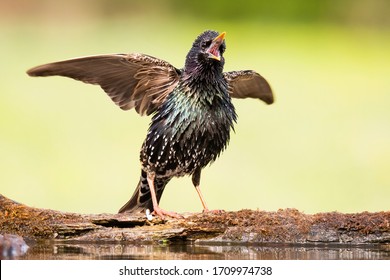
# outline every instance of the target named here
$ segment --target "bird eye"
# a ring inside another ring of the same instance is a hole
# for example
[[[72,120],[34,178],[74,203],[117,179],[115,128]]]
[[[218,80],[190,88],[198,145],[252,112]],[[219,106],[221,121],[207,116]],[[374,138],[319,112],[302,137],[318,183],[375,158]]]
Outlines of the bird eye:
[[[207,40],[209,41],[204,41],[201,43],[201,47],[204,49],[208,48],[211,44],[211,40]]]

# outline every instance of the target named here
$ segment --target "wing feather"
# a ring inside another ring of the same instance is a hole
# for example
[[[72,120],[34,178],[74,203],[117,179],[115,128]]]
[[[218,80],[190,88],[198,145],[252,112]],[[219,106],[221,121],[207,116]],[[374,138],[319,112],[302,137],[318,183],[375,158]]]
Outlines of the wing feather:
[[[31,76],[53,76],[55,75],[69,77],[86,83],[99,85],[105,91],[115,104],[125,111],[134,108],[141,115],[149,115],[155,111],[164,101],[167,95],[172,91],[179,81],[180,70],[176,68],[167,62],[147,55],[136,53],[130,54],[118,54],[89,56],[51,63],[35,67],[26,72]]]
[[[273,93],[271,88],[269,84],[261,75],[254,71],[250,70],[245,70],[243,71],[237,71],[225,72],[224,76],[229,85],[228,88],[229,94],[234,98],[257,98],[263,101],[268,104],[272,104],[274,101]]]

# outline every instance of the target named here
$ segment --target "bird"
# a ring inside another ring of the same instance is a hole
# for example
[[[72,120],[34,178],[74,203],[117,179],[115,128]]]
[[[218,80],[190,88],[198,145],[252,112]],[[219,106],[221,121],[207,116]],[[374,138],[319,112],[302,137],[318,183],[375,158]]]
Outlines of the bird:
[[[265,78],[253,70],[223,71],[225,61],[224,54],[226,47],[225,32],[220,33],[212,30],[206,30],[195,39],[185,59],[183,68],[176,68],[167,61],[148,55],[140,53],[96,55],[77,58],[40,65],[27,71],[28,76],[63,76],[91,84],[99,85],[117,106],[124,110],[135,109],[140,116],[151,116],[151,122],[140,152],[141,174],[136,189],[128,202],[120,208],[119,213],[137,214],[147,212],[164,219],[167,217],[180,218],[183,217],[175,212],[162,209],[159,204],[163,192],[168,182],[175,177],[190,176],[201,202],[204,212],[210,212],[200,189],[201,170],[216,160],[229,143],[230,135],[237,120],[237,115],[231,98],[254,98],[269,104],[274,102],[273,90]]]

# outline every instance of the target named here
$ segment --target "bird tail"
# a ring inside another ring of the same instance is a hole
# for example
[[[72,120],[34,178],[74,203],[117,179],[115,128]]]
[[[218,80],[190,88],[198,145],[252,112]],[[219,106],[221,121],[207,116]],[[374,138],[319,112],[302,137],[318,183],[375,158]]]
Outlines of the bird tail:
[[[140,213],[146,211],[147,208],[152,212],[154,211],[149,185],[147,180],[147,176],[146,172],[142,170],[139,182],[131,198],[125,205],[121,207],[118,213]],[[170,179],[155,179],[154,183],[155,185],[157,200],[159,202],[163,192],[166,185]]]

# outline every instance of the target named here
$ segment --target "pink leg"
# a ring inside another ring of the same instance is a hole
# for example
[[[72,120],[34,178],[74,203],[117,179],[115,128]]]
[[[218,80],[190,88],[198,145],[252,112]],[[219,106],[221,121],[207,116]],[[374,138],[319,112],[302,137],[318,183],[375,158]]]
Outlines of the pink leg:
[[[203,208],[203,213],[211,212],[212,213],[222,213],[225,211],[223,210],[209,210],[202,194],[199,186],[200,185],[196,186],[195,187],[195,188],[198,194],[202,204]]]
[[[154,184],[155,173],[149,173],[148,171],[147,175],[147,179],[150,190],[153,206],[154,210],[152,214],[154,214],[158,216],[162,219],[164,219],[166,215],[167,216],[174,218],[182,218],[182,216],[174,212],[167,211],[162,209],[159,207],[157,199]]]

